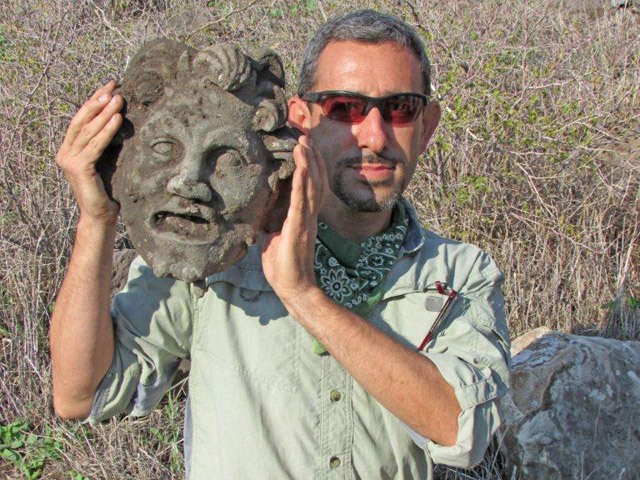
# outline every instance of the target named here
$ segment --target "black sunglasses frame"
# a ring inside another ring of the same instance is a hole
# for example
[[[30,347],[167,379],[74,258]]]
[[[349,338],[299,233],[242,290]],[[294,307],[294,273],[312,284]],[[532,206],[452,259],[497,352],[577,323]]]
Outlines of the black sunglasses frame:
[[[392,94],[380,97],[372,97],[350,91],[330,90],[331,91],[309,92],[301,96],[301,99],[309,102],[318,104],[321,106],[328,97],[343,96],[361,99],[366,101],[365,110],[362,112],[363,118],[374,108],[378,108],[386,122],[394,123],[390,119],[384,118],[385,111],[383,107],[385,102],[391,99],[399,97],[407,97],[419,98],[422,102],[422,106],[417,109],[412,119],[406,122],[400,122],[400,124],[409,123],[415,120],[429,103],[429,96],[423,94],[412,92]],[[356,123],[337,119],[332,120],[344,123]]]

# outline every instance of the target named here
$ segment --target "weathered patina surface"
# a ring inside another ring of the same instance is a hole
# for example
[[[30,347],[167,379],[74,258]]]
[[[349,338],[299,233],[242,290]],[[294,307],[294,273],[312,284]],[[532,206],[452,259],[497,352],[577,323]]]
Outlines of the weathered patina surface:
[[[266,50],[247,55],[231,45],[216,45],[199,51],[177,42],[161,39],[147,44],[135,55],[126,71],[120,91],[126,102],[125,121],[113,144],[103,155],[99,168],[109,194],[120,203],[122,217],[134,246],[158,276],[170,276],[189,282],[201,280],[213,273],[224,270],[244,256],[249,245],[255,243],[262,233],[279,229],[284,218],[293,168],[292,151],[296,139],[286,125],[286,100],[284,94],[284,71],[278,55]]]

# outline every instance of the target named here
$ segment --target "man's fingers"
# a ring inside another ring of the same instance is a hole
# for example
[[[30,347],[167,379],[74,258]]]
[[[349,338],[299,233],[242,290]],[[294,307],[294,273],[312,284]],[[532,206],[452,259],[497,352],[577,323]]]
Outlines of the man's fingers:
[[[315,162],[313,158],[313,153],[309,146],[308,139],[305,135],[299,138],[300,165],[303,165],[307,172],[305,184],[305,193],[306,201],[311,203],[314,187],[314,182],[317,175],[317,167],[315,166]]]
[[[321,206],[324,195],[324,188],[326,172],[322,160],[317,157],[311,146],[309,138],[306,135],[299,138],[299,145],[304,156],[309,173],[307,180],[307,185],[306,194],[310,211],[314,214],[318,213]]]
[[[63,142],[63,148],[70,148],[85,125],[95,118],[104,108],[109,102],[113,96],[112,93],[116,86],[115,81],[111,81],[97,90],[90,99],[85,102],[72,119]]]
[[[87,144],[85,149],[89,155],[97,161],[97,160],[100,155],[109,144],[113,138],[121,124],[122,124],[123,118],[119,113],[114,113],[100,131],[95,135],[91,139]]]
[[[82,127],[77,135],[75,140],[71,146],[70,153],[73,154],[82,151],[93,139],[97,135],[102,132],[106,125],[108,125],[112,118],[121,110],[123,103],[122,97],[118,95],[111,97],[110,101],[103,108],[97,115]]]
[[[329,186],[328,175],[327,171],[326,164],[323,158],[318,155],[315,155],[315,159],[317,164],[320,178],[321,194],[321,199],[323,199],[329,190]]]
[[[290,210],[293,209],[295,213],[301,216],[305,216],[307,205],[307,201],[306,196],[308,171],[304,155],[301,150],[299,145],[294,148],[294,158],[296,165],[293,175],[290,203]]]

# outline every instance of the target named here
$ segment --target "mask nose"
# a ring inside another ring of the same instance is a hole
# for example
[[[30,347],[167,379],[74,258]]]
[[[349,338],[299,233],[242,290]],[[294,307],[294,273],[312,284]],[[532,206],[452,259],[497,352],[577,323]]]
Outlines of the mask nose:
[[[193,161],[189,162],[185,160],[182,165],[180,171],[167,183],[167,191],[173,194],[187,199],[200,201],[206,203],[211,202],[213,197],[211,189],[203,180],[201,174],[202,166],[202,162],[198,161]]]

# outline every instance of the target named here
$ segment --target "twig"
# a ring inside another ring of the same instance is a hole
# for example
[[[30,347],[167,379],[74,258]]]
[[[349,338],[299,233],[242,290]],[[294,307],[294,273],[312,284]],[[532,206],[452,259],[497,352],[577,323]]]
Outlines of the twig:
[[[113,26],[109,20],[107,15],[102,8],[99,7],[95,0],[89,0],[98,14],[103,24],[110,30],[116,33],[128,46],[133,47],[134,44],[128,38],[124,36],[120,30]]]
[[[199,27],[186,35],[185,38],[186,40],[190,40],[192,36],[198,33],[203,30],[220,23],[227,19],[233,15],[240,13],[249,9],[255,5],[258,0],[253,1],[248,3],[241,8],[238,9],[232,8],[229,12],[222,16]]]

